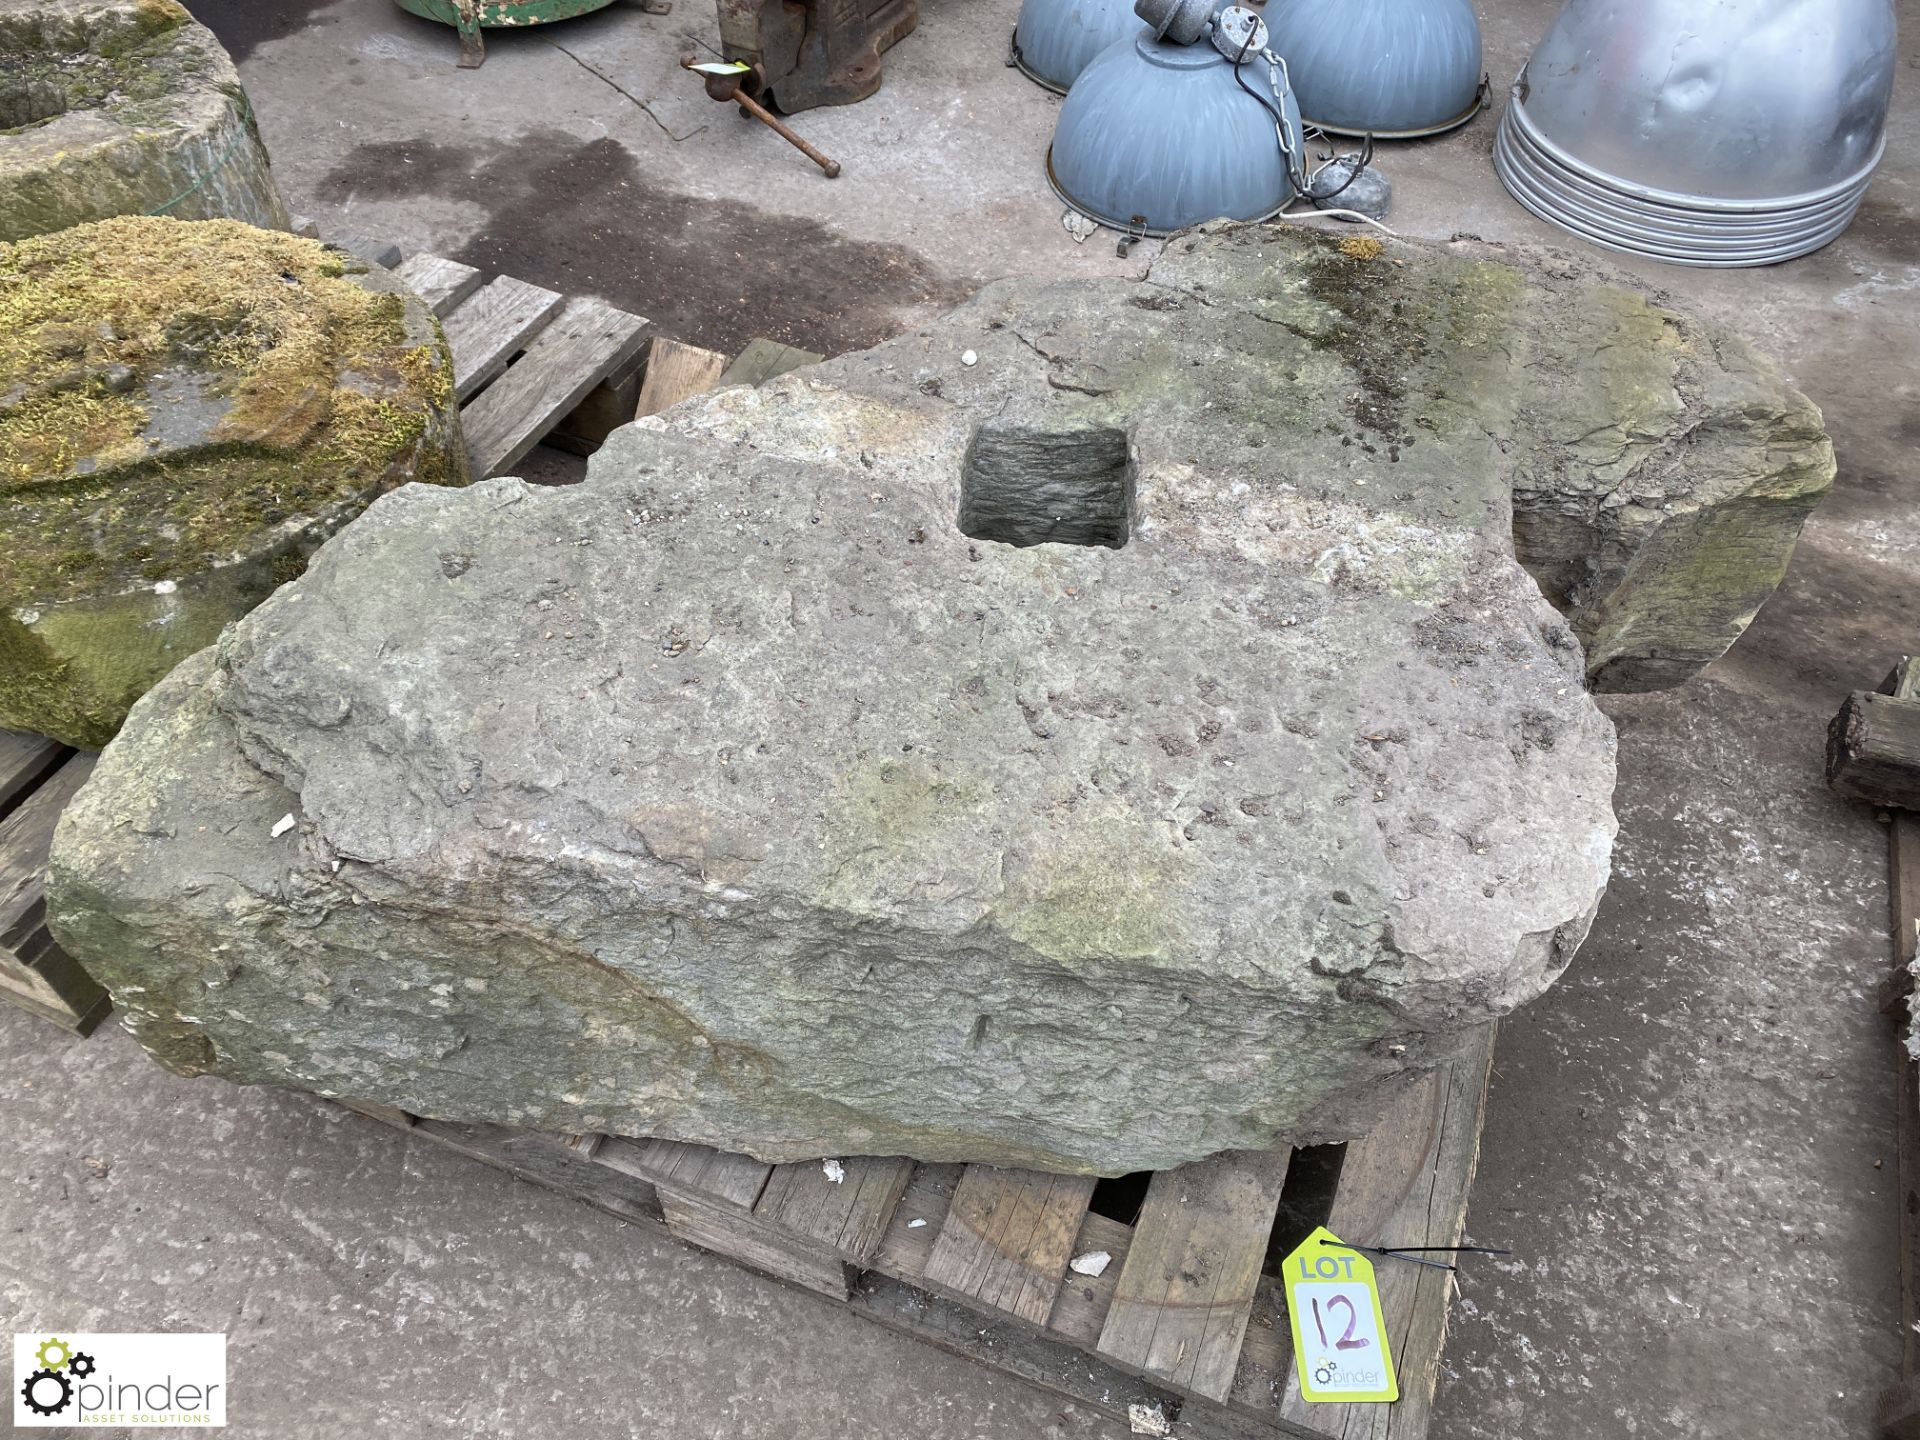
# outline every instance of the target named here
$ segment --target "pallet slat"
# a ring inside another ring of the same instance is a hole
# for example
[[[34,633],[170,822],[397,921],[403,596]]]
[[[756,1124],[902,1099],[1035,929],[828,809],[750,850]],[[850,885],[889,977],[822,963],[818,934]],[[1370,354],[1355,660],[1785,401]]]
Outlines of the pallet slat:
[[[1378,1246],[1452,1245],[1460,1242],[1478,1150],[1495,1029],[1490,1024],[1473,1033],[1455,1060],[1398,1100],[1380,1126],[1350,1146],[1327,1227],[1347,1241]],[[1401,1398],[1396,1404],[1315,1404],[1300,1399],[1297,1375],[1290,1375],[1280,1417],[1342,1440],[1408,1440],[1425,1435],[1443,1345],[1453,1278],[1446,1270],[1377,1258],[1375,1265],[1387,1335],[1399,1376]]]
[[[1290,1331],[1281,1286],[1272,1276],[1261,1275],[1228,1401],[1232,1408],[1272,1424],[1278,1422],[1287,1387],[1294,1370]]]
[[[90,774],[97,756],[75,753],[48,776],[43,768],[32,777],[41,781],[0,823],[0,991],[19,1006],[81,1035],[89,1034],[112,1009],[108,993],[54,942],[45,924],[44,882],[54,830],[62,811]],[[55,745],[55,755],[67,752]]]
[[[1098,1341],[1133,1239],[1133,1227],[1091,1211],[1087,1212],[1069,1258],[1103,1252],[1111,1257],[1107,1266],[1098,1277],[1069,1271],[1063,1278],[1047,1323],[1048,1332],[1065,1337],[1085,1350],[1092,1351]]]
[[[649,349],[646,369],[634,415],[635,419],[659,413],[683,400],[711,389],[720,382],[728,362],[724,355],[663,337],[654,338]]]
[[[744,1219],[737,1211],[706,1203],[662,1186],[658,1192],[669,1230],[680,1238],[777,1278],[788,1280],[837,1300],[848,1299],[852,1278],[846,1263],[831,1253],[793,1244],[787,1236]]]
[[[1120,1365],[1215,1401],[1228,1399],[1286,1173],[1289,1151],[1230,1152],[1153,1176],[1096,1352]]]
[[[837,1182],[829,1178],[821,1161],[775,1165],[754,1208],[755,1217],[820,1245],[864,1268],[872,1259],[913,1170],[913,1162],[901,1157],[852,1157],[840,1162],[842,1178]]]
[[[477,268],[455,261],[427,254],[415,254],[395,269],[396,276],[425,301],[434,315],[443,318],[482,285],[483,275]]]
[[[44,737],[0,731],[0,818],[5,817],[70,751],[59,743]]]
[[[748,1213],[763,1191],[772,1167],[749,1156],[716,1150],[707,1146],[661,1139],[627,1139],[608,1135],[592,1154],[595,1162],[648,1181],[660,1189],[678,1191],[704,1203]]]
[[[504,371],[516,354],[526,349],[567,302],[562,295],[508,276],[499,276],[450,310],[442,324],[453,355],[456,399],[463,404]]]
[[[535,339],[521,359],[463,410],[462,418],[471,472],[477,480],[499,475],[521,458],[599,383],[628,360],[644,342],[647,322],[591,298],[572,299]]]
[[[896,1278],[916,1284],[920,1283],[965,1167],[961,1165],[924,1163],[917,1165],[887,1227],[873,1261],[875,1267]]]
[[[1046,1325],[1093,1190],[1094,1179],[976,1165],[965,1168],[924,1273],[925,1283],[1003,1311],[1039,1328]]]

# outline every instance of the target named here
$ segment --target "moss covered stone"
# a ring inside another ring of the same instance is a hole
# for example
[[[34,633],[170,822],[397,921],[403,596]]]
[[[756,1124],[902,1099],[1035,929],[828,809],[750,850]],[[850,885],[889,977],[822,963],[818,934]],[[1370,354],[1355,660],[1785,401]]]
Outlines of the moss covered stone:
[[[0,727],[46,733],[78,744],[101,745],[118,727],[129,705],[169,669],[302,569],[310,551],[377,496],[405,481],[465,484],[448,352],[432,315],[387,275],[313,241],[230,222],[124,217],[0,248]]]
[[[182,219],[233,218],[266,227],[287,229],[289,221],[234,65],[211,33],[174,0],[0,0],[0,240],[15,240],[117,215],[163,213]]]

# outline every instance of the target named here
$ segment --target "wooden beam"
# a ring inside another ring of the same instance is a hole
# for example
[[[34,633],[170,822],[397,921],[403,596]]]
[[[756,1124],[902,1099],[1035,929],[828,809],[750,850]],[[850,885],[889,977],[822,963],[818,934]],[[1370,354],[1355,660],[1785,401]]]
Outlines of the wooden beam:
[[[581,1159],[556,1137],[494,1125],[445,1122],[417,1116],[407,1133],[426,1139],[505,1170],[516,1176],[586,1202],[626,1220],[663,1225],[660,1202],[652,1186],[637,1178],[614,1172]]]
[[[1154,1175],[1095,1351],[1114,1363],[1193,1394],[1224,1402],[1231,1391],[1291,1152],[1284,1147],[1268,1152],[1234,1151]]]
[[[1850,695],[1829,728],[1826,775],[1831,789],[1844,796],[1894,808],[1920,810],[1920,700],[1859,690]]]
[[[1879,1423],[1884,1440],[1920,1440],[1920,1387],[1911,1379],[1900,1382],[1883,1393],[1879,1402]]]
[[[591,456],[614,430],[633,421],[645,370],[645,355],[642,349],[587,394],[554,428],[542,442],[548,446],[583,456]]]
[[[634,419],[656,414],[686,399],[709,390],[719,383],[728,361],[724,355],[663,337],[652,340]]]
[[[658,1194],[669,1230],[681,1239],[731,1259],[769,1276],[794,1283],[839,1301],[848,1299],[852,1281],[846,1263],[835,1255],[793,1243],[771,1227],[752,1223],[732,1210],[710,1205],[662,1186]]]
[[[1094,1187],[1094,1179],[974,1165],[967,1167],[953,1197],[923,1276],[926,1284],[1003,1311],[1037,1328],[1046,1326]]]

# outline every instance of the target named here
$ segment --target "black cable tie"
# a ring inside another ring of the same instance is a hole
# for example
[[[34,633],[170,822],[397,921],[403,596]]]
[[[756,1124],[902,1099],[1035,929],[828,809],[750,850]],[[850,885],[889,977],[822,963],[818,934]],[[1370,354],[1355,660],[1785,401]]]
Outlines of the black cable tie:
[[[1319,1243],[1329,1245],[1453,1272],[1457,1271],[1457,1266],[1442,1261],[1423,1258],[1421,1252],[1470,1253],[1496,1255],[1511,1255],[1511,1250],[1492,1247],[1471,1245],[1378,1247],[1353,1244],[1323,1237]]]

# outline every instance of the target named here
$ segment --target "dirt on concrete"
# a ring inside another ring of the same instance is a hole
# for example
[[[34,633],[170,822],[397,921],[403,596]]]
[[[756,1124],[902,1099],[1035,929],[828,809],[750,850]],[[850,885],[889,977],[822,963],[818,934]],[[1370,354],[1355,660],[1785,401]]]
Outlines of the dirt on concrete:
[[[537,129],[500,142],[467,145],[391,140],[357,146],[336,165],[319,192],[323,204],[359,198],[401,198],[425,192],[486,208],[487,219],[451,256],[488,273],[509,275],[568,294],[590,293],[651,320],[661,333],[731,355],[759,336],[829,355],[869,347],[900,332],[907,307],[956,304],[968,293],[904,246],[851,239],[812,219],[771,213],[737,201],[703,199],[649,181],[630,151],[609,137],[583,142],[563,130]],[[715,105],[715,123],[735,123],[732,109]]]
[[[187,7],[196,19],[210,28],[237,63],[247,59],[259,46],[314,26],[333,23],[321,14],[333,4],[335,0],[195,0]]]

